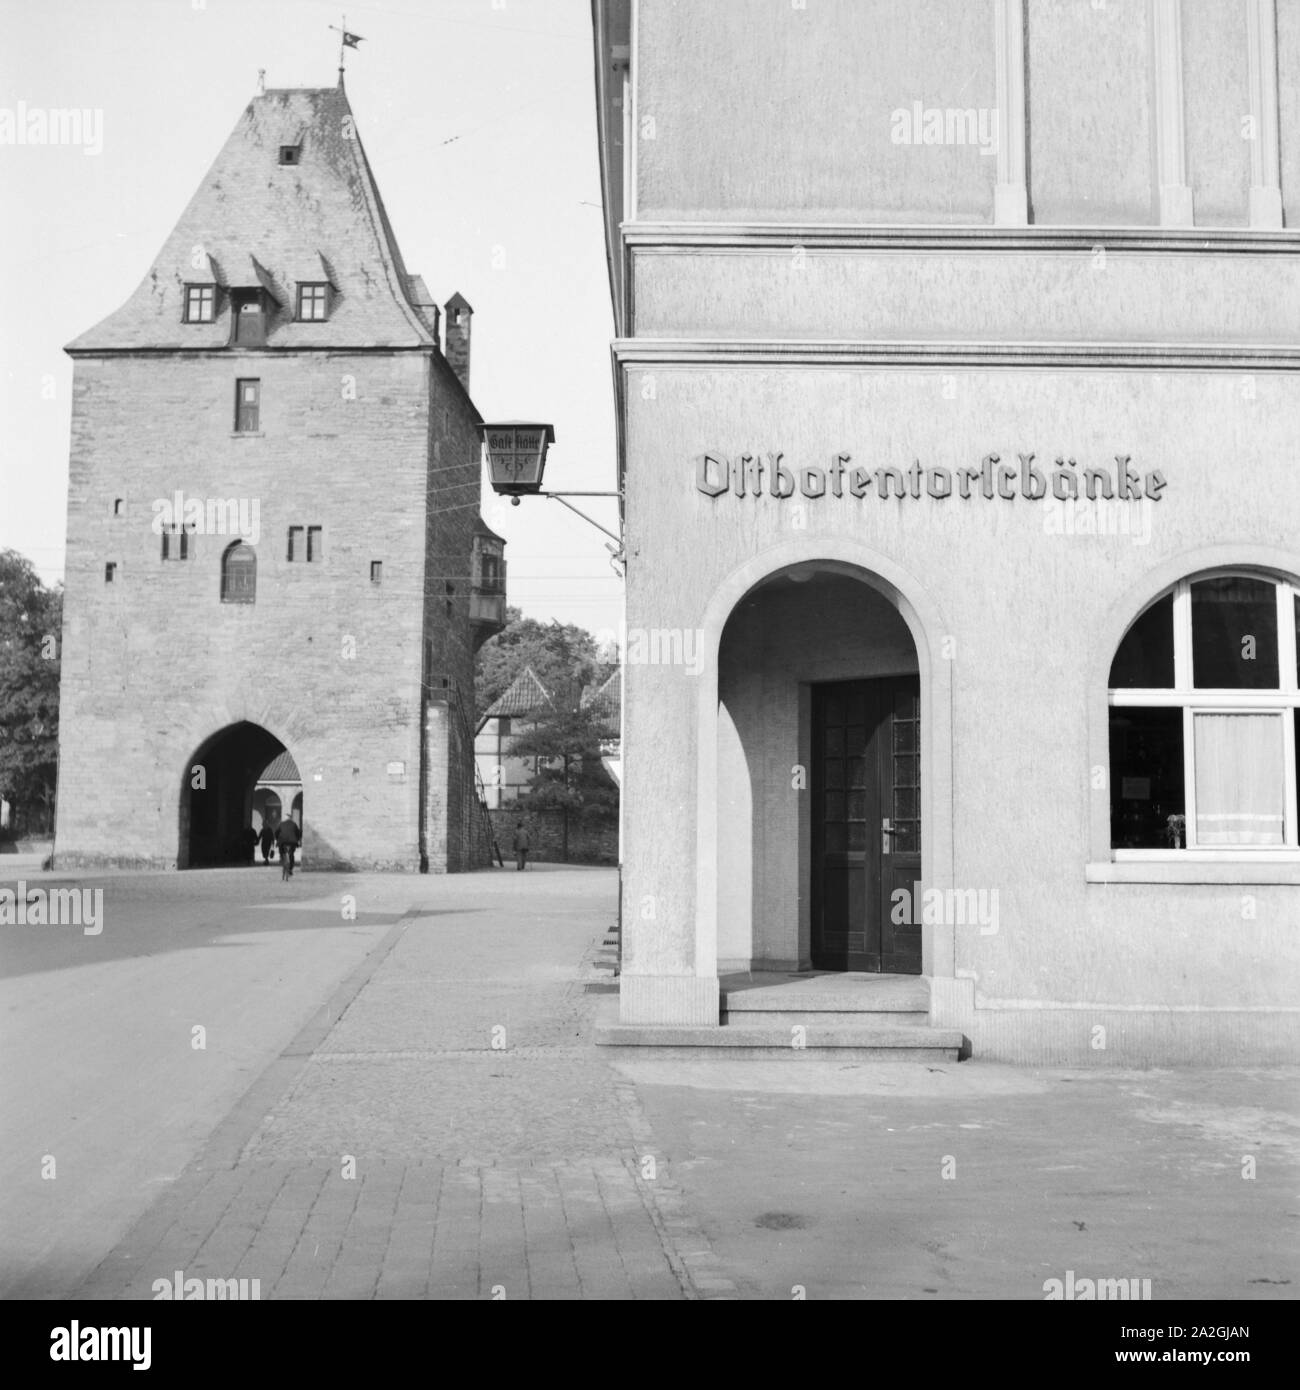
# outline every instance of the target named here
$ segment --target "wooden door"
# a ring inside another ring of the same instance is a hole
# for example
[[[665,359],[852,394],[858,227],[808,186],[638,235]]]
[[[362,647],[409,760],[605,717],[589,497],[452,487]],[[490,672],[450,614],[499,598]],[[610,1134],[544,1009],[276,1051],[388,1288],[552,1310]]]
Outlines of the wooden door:
[[[918,677],[902,676],[813,686],[812,961],[818,969],[920,974],[920,931],[910,907],[920,873],[920,733]],[[892,896],[899,887],[908,889],[908,911],[898,912]]]

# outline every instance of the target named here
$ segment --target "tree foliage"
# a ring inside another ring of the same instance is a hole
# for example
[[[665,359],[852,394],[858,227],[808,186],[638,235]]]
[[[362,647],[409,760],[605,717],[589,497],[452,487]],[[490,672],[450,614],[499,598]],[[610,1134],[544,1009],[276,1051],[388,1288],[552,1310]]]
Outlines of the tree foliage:
[[[606,720],[589,708],[561,710],[544,714],[522,728],[511,749],[513,756],[541,759],[542,763],[528,793],[519,799],[519,806],[527,811],[560,809],[587,818],[611,817],[618,813],[618,789],[601,762],[601,741],[618,735]]]
[[[526,668],[530,667],[560,708],[576,705],[579,692],[599,675],[600,663],[596,642],[591,633],[574,624],[544,623],[523,616],[518,608],[507,608],[507,628],[483,645],[477,657],[475,701],[480,717]]]
[[[51,822],[56,785],[62,602],[62,588],[46,589],[30,562],[13,550],[0,551],[0,794],[14,806],[22,823],[48,829]]]

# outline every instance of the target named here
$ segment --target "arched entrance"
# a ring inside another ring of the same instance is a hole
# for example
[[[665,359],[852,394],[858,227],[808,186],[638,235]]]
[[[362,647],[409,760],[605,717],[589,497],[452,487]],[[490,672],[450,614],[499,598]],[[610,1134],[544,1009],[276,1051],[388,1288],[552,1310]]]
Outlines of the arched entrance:
[[[259,831],[264,827],[269,827],[273,832],[278,826],[282,816],[282,806],[280,798],[272,789],[265,787],[258,787],[254,793],[252,815],[253,828]]]
[[[183,771],[179,811],[178,868],[252,863],[252,844],[247,834],[254,823],[254,790],[263,770],[287,749],[274,735],[260,726],[246,721],[230,725],[205,740],[187,762]]]
[[[858,575],[811,563],[788,567],[762,578],[730,612],[718,647],[717,764],[718,972],[818,970],[920,975],[922,966],[920,915],[897,910],[900,889],[913,901],[922,857],[920,676],[917,646],[895,602]]]
[[[718,1020],[722,882],[719,847],[728,810],[720,804],[719,760],[726,720],[719,698],[719,655],[723,631],[735,610],[759,585],[783,572],[834,572],[857,580],[880,592],[898,612],[914,642],[919,675],[921,737],[927,754],[920,792],[922,839],[922,880],[927,887],[949,888],[953,881],[953,673],[958,657],[951,624],[918,579],[894,559],[846,537],[819,536],[816,553],[810,556],[808,538],[792,539],[753,556],[718,584],[706,606],[699,631],[697,684],[694,945],[691,976],[673,978],[670,989],[652,972],[625,971],[620,988],[620,1018],[626,1022],[652,1021],[711,1022]],[[955,970],[955,933],[950,923],[923,923],[921,927],[922,973],[932,983],[953,978]],[[804,890],[803,865],[786,880],[791,899]],[[771,795],[792,786],[789,774],[783,783],[773,783]],[[724,972],[735,964],[730,958],[723,963]],[[798,903],[791,910],[799,921]]]

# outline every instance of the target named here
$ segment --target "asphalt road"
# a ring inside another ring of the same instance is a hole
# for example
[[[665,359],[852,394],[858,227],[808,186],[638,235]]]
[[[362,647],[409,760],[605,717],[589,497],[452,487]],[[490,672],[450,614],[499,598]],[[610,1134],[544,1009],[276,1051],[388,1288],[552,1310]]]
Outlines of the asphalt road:
[[[78,1283],[187,1164],[248,1088],[401,916],[413,895],[411,880],[302,875],[283,884],[276,869],[201,870],[179,875],[111,874],[79,878],[77,886],[104,889],[102,930],[93,935],[76,926],[5,925],[0,933],[0,1297],[57,1291]],[[28,885],[49,888],[70,880],[31,872]],[[355,921],[344,917],[343,894],[357,893]],[[14,887],[10,870],[0,886]]]

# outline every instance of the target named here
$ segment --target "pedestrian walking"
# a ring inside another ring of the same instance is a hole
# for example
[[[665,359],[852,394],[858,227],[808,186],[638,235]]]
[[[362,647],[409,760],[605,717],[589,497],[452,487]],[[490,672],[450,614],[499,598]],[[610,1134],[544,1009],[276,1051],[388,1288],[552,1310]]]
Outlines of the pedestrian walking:
[[[292,878],[295,853],[301,842],[301,833],[295,820],[290,815],[281,821],[275,836],[282,864],[282,879]]]
[[[269,864],[271,849],[275,839],[275,833],[270,824],[268,818],[264,818],[259,838],[264,864]]]
[[[517,871],[523,871],[526,867],[527,856],[530,848],[530,841],[527,829],[523,821],[517,822],[513,839],[513,848],[517,862]]]

